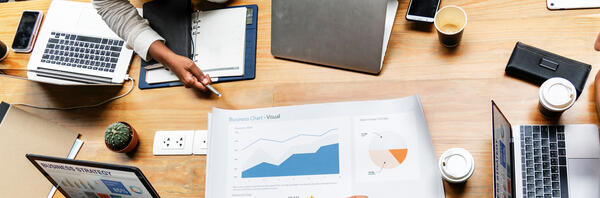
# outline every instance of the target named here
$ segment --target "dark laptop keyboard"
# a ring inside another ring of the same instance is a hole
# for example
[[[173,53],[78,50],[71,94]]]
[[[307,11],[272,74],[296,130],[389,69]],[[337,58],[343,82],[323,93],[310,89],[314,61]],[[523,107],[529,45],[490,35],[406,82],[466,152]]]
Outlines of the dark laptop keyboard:
[[[524,197],[531,198],[568,197],[567,180],[566,152],[564,126],[520,126],[521,148],[521,152],[523,184],[523,193]]]
[[[42,57],[41,62],[68,67],[73,67],[106,72],[114,72],[118,58],[124,42],[118,40],[95,37],[84,36],[66,33],[52,32],[45,49]]]

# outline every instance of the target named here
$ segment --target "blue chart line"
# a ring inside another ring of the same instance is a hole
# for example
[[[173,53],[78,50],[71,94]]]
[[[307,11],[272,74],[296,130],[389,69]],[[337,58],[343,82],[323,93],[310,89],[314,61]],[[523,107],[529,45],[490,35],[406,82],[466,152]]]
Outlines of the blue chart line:
[[[277,140],[261,138],[258,139],[246,146],[241,149],[241,151],[242,151],[257,143],[261,141],[267,141],[280,143],[284,143],[286,142],[302,136],[316,137],[320,137],[325,135],[332,131],[334,131],[338,129],[336,128],[332,129],[331,129],[323,133],[318,135],[310,134],[299,134],[292,137],[288,138],[284,140]]]
[[[339,143],[321,146],[315,153],[310,153],[294,154],[279,165],[275,165],[264,162],[253,167],[247,169],[242,172],[242,178],[274,177],[279,176],[292,176],[311,175],[334,174],[339,174]]]

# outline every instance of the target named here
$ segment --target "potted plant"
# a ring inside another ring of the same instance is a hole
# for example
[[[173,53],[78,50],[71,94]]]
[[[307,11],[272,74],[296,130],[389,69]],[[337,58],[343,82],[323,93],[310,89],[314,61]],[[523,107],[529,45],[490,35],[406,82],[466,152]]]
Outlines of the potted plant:
[[[117,122],[112,124],[106,129],[105,134],[105,143],[108,148],[113,151],[121,153],[126,153],[132,151],[138,144],[138,136],[134,128],[131,127],[128,123],[124,122]]]

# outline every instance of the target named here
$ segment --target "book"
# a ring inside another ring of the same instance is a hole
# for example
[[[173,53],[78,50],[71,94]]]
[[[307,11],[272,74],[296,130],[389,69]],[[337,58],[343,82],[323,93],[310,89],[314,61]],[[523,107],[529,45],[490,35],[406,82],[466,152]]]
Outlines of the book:
[[[24,154],[37,154],[53,156],[74,158],[81,147],[82,141],[78,139],[79,134],[72,130],[68,129],[24,111],[12,105],[2,102],[0,105],[0,135],[1,133],[0,144],[4,145],[0,152],[3,157],[3,167],[0,171],[4,178],[14,178],[1,180],[0,183],[4,188],[0,193],[0,197],[45,197],[49,195],[48,191],[52,184],[47,181],[29,161]]]

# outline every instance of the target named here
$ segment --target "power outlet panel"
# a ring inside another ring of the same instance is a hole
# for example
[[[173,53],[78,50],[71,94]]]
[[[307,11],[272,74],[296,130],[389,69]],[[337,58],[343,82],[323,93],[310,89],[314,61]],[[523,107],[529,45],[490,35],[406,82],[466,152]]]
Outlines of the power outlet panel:
[[[195,131],[156,131],[154,138],[153,151],[153,155],[192,155],[193,150],[193,146]]]
[[[208,134],[207,130],[199,130],[195,131],[195,132],[193,148],[193,154],[196,155],[205,155],[207,154],[208,144]]]

